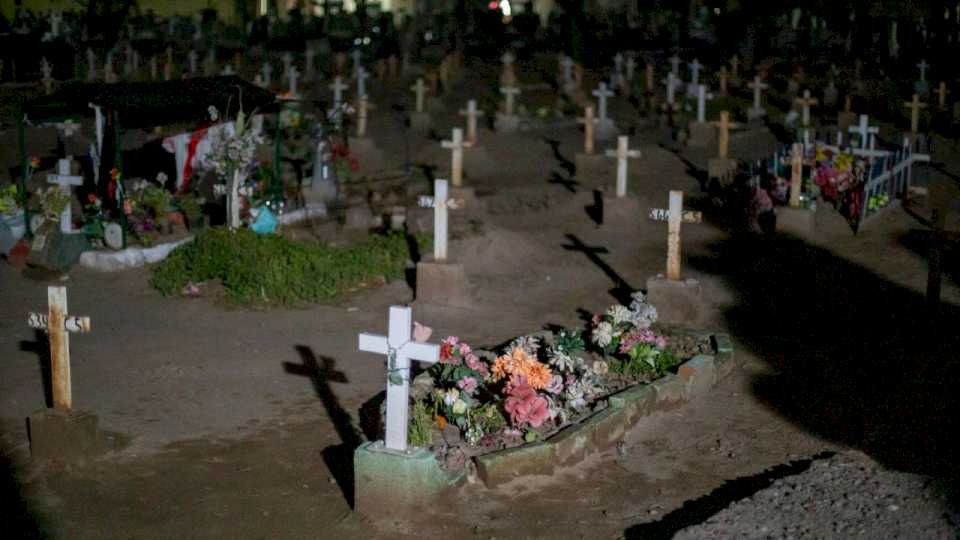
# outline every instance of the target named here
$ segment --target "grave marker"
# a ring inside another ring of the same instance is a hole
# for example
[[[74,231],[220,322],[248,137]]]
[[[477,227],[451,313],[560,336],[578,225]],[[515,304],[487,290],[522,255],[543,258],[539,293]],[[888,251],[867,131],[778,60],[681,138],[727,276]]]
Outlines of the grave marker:
[[[809,90],[805,90],[802,98],[799,97],[794,99],[794,102],[801,106],[801,125],[805,127],[809,125],[810,115],[810,109],[811,105],[818,105],[819,101],[815,98],[812,98]]]
[[[51,285],[48,289],[48,314],[30,312],[28,319],[29,326],[47,332],[50,349],[50,368],[54,408],[68,411],[72,409],[72,392],[70,366],[69,333],[88,333],[91,327],[90,317],[68,316],[66,287]]]
[[[411,340],[412,312],[411,307],[390,306],[388,336],[365,333],[359,334],[359,350],[387,356],[387,371],[385,445],[387,449],[403,452],[407,450],[407,442],[409,415],[410,360],[415,360],[431,364],[438,362],[440,347],[434,344],[422,343]]]
[[[791,158],[791,178],[789,198],[789,206],[793,208],[800,208],[800,198],[802,183],[803,147],[800,143],[796,143],[792,145]]]
[[[362,97],[366,97],[366,92],[365,83],[366,79],[368,79],[370,75],[364,67],[360,66],[355,72],[356,86],[356,95],[358,98]]]
[[[607,150],[606,155],[617,159],[616,196],[619,198],[625,197],[627,193],[627,180],[628,164],[627,160],[630,158],[636,159],[641,157],[640,150],[629,150],[629,137],[624,135],[618,136],[618,144],[616,150]]]
[[[470,143],[464,141],[463,136],[462,129],[453,127],[451,140],[445,140],[441,142],[442,147],[451,150],[451,182],[454,188],[458,188],[462,186],[463,164],[463,149],[471,146]]]
[[[584,153],[589,155],[594,153],[594,125],[595,121],[592,106],[586,106],[584,109],[584,117],[577,117],[577,122],[584,125]]]
[[[713,99],[713,95],[706,92],[706,85],[701,84],[697,86],[697,111],[696,122],[701,124],[705,123],[705,101],[708,99]]]
[[[445,262],[447,258],[448,234],[448,210],[456,210],[464,207],[464,199],[448,199],[448,182],[444,179],[435,179],[434,184],[434,196],[421,196],[419,200],[419,207],[434,208],[434,256],[435,262]]]
[[[470,99],[467,104],[467,108],[459,111],[459,114],[466,117],[467,121],[467,141],[472,144],[476,144],[477,140],[477,118],[484,115],[483,111],[477,110],[476,99]]]
[[[520,93],[520,88],[513,86],[508,86],[499,88],[501,94],[503,94],[505,99],[504,106],[504,115],[509,116],[514,116],[514,106],[515,96]]]
[[[761,106],[761,92],[770,86],[766,83],[762,82],[760,76],[756,75],[753,82],[747,86],[753,90],[753,105],[748,111],[748,116],[751,118],[758,118],[764,116],[766,113],[765,109]]]
[[[261,72],[262,80],[265,88],[269,88],[271,84],[271,79],[273,67],[270,63],[265,63],[262,65]]]
[[[860,117],[859,124],[848,128],[848,133],[860,135],[860,148],[865,149],[869,146],[873,146],[872,135],[879,133],[879,128],[869,126],[868,115],[862,114]]]
[[[911,109],[911,125],[910,132],[916,135],[919,131],[919,115],[920,109],[926,107],[926,104],[920,102],[918,93],[914,93],[912,97],[912,101],[904,102],[905,107]]]
[[[667,210],[661,209],[651,209],[649,218],[656,221],[668,221],[667,279],[671,281],[679,281],[681,272],[681,223],[702,223],[702,214],[697,211],[683,211],[683,191],[670,190],[669,195],[669,206]]]
[[[423,78],[419,76],[415,85],[411,87],[411,91],[414,91],[416,95],[416,99],[415,112],[420,113],[424,113],[424,105],[426,89]]]
[[[597,89],[592,92],[592,95],[598,98],[598,124],[601,130],[613,130],[613,122],[607,117],[607,99],[615,94],[608,89],[606,83],[600,82]]]
[[[72,197],[71,186],[82,186],[84,177],[71,175],[71,161],[67,159],[60,159],[58,162],[58,173],[48,175],[47,182],[51,184],[55,184],[59,186],[60,190],[66,194],[68,198],[68,203],[61,213],[60,220],[60,231],[66,234],[77,233],[81,231],[74,230],[72,223]]]

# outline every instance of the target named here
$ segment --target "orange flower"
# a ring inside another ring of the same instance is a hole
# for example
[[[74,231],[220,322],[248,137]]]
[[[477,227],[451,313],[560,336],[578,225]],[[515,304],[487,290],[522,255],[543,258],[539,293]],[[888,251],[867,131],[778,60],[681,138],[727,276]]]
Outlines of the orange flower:
[[[119,179],[120,175],[120,171],[115,167],[110,170],[110,175],[111,179],[115,181]]]
[[[30,167],[35,169],[39,167],[41,162],[40,163],[40,159],[36,156],[32,156],[29,161]]]
[[[542,389],[550,382],[552,375],[550,368],[529,355],[521,347],[516,347],[507,355],[502,355],[495,360],[492,371],[494,380],[499,380],[509,375],[523,376],[531,387],[535,389]]]
[[[447,421],[444,417],[440,415],[436,415],[434,418],[439,428],[442,430],[446,427],[447,423]]]

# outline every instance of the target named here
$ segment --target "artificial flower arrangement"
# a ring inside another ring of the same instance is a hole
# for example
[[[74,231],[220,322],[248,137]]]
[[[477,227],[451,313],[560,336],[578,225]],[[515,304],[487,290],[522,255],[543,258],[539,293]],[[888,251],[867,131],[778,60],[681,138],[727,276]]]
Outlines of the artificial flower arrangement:
[[[21,202],[16,185],[12,184],[0,190],[0,214],[4,214],[13,212],[19,210],[21,206]]]
[[[414,400],[411,413],[411,444],[427,447],[432,441],[431,435],[421,427],[431,422],[442,431],[450,425],[455,426],[464,442],[475,451],[515,445],[544,437],[602,406],[606,396],[630,384],[649,381],[680,362],[668,348],[667,340],[651,328],[657,317],[656,310],[638,291],[629,307],[617,305],[594,317],[587,342],[583,332],[561,329],[548,336],[523,336],[513,341],[499,354],[479,353],[455,335],[441,341],[440,361],[414,379]]]

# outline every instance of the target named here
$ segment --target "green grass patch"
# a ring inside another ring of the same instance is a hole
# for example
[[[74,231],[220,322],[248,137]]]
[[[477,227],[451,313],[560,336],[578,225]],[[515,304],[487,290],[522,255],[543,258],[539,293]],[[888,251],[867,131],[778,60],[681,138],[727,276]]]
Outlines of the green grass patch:
[[[203,230],[193,241],[179,247],[153,269],[151,284],[164,295],[178,294],[189,282],[220,281],[232,300],[241,304],[282,305],[330,300],[360,283],[381,276],[389,280],[402,277],[407,261],[412,258],[407,235],[396,233],[373,236],[361,243],[347,247],[335,247],[322,243],[295,242],[278,235],[259,235],[247,229],[231,231],[225,228]],[[417,243],[422,246],[427,242],[418,238]]]

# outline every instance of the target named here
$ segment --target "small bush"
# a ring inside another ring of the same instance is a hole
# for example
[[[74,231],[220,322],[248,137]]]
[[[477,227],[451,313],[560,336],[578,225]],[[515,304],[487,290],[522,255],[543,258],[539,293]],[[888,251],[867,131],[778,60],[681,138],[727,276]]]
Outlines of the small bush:
[[[276,235],[259,235],[247,229],[231,231],[224,227],[203,231],[191,242],[177,248],[153,270],[151,284],[164,295],[177,294],[188,282],[220,281],[233,301],[244,304],[288,304],[329,300],[358,283],[380,276],[388,280],[401,277],[410,254],[407,238],[399,233],[376,236],[358,245],[342,248],[332,247],[322,243],[298,243]]]

